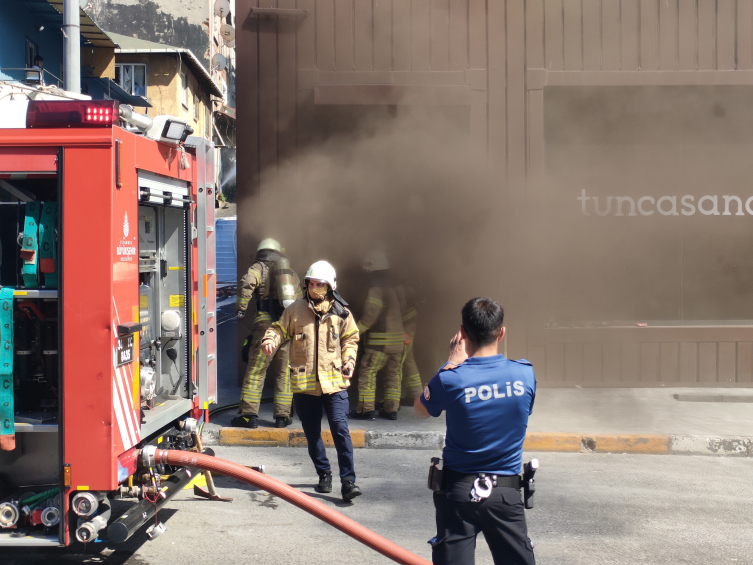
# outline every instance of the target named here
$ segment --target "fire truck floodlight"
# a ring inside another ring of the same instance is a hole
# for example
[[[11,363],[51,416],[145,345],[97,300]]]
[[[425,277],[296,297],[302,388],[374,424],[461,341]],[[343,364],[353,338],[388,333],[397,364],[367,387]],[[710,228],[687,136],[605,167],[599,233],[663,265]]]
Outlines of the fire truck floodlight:
[[[119,123],[118,101],[109,100],[59,101],[41,101],[31,100],[28,107],[26,124],[28,128],[96,128],[111,127]]]

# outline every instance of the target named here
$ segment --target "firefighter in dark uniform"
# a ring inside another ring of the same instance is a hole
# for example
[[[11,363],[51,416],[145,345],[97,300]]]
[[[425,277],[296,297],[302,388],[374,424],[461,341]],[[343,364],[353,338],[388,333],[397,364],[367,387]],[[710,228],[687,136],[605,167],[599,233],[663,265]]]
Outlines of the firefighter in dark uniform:
[[[460,331],[452,340],[449,360],[429,382],[415,402],[416,415],[420,417],[438,416],[445,410],[447,427],[443,459],[443,474],[440,492],[434,492],[437,534],[432,543],[433,564],[473,565],[477,534],[483,532],[496,564],[534,564],[533,544],[528,537],[520,486],[522,454],[528,419],[533,407],[536,383],[533,369],[530,362],[509,360],[497,353],[497,347],[504,335],[502,306],[490,298],[474,298],[463,307]]]

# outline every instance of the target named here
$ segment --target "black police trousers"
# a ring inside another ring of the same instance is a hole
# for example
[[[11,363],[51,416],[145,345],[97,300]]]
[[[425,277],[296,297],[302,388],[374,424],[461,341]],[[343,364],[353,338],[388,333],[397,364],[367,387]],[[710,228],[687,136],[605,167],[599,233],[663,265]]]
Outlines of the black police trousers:
[[[437,536],[432,545],[432,560],[434,565],[473,565],[475,561],[476,538],[479,532],[483,532],[492,554],[495,565],[535,565],[532,543],[528,537],[523,504],[520,489],[505,487],[494,487],[489,497],[478,502],[472,502],[469,497],[472,484],[465,482],[454,482],[447,485],[445,493],[433,493],[436,512]]]

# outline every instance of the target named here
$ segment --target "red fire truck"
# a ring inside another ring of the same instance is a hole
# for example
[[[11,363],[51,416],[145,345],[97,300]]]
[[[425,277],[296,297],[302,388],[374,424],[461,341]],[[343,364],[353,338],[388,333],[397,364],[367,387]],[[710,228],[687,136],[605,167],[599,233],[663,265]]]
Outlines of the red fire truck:
[[[184,469],[164,465],[144,468],[136,454],[147,444],[166,449],[195,449],[195,429],[217,397],[216,374],[214,204],[214,147],[210,141],[194,136],[184,119],[167,116],[148,118],[110,100],[30,100],[26,96],[1,111],[13,124],[0,127],[0,447],[0,546],[55,546],[96,539],[109,520],[108,539],[121,542],[147,521],[161,504],[191,480]],[[111,498],[136,496],[144,506],[112,517]]]

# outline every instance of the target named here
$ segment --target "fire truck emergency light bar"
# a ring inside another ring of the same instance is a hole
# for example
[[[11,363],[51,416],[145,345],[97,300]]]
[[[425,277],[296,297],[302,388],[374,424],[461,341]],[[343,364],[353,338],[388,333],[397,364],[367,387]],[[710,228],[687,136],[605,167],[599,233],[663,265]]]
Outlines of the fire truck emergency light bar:
[[[94,128],[111,127],[119,124],[119,102],[112,100],[60,101],[32,101],[28,105],[26,124],[28,128],[60,128],[64,127],[75,128]]]

